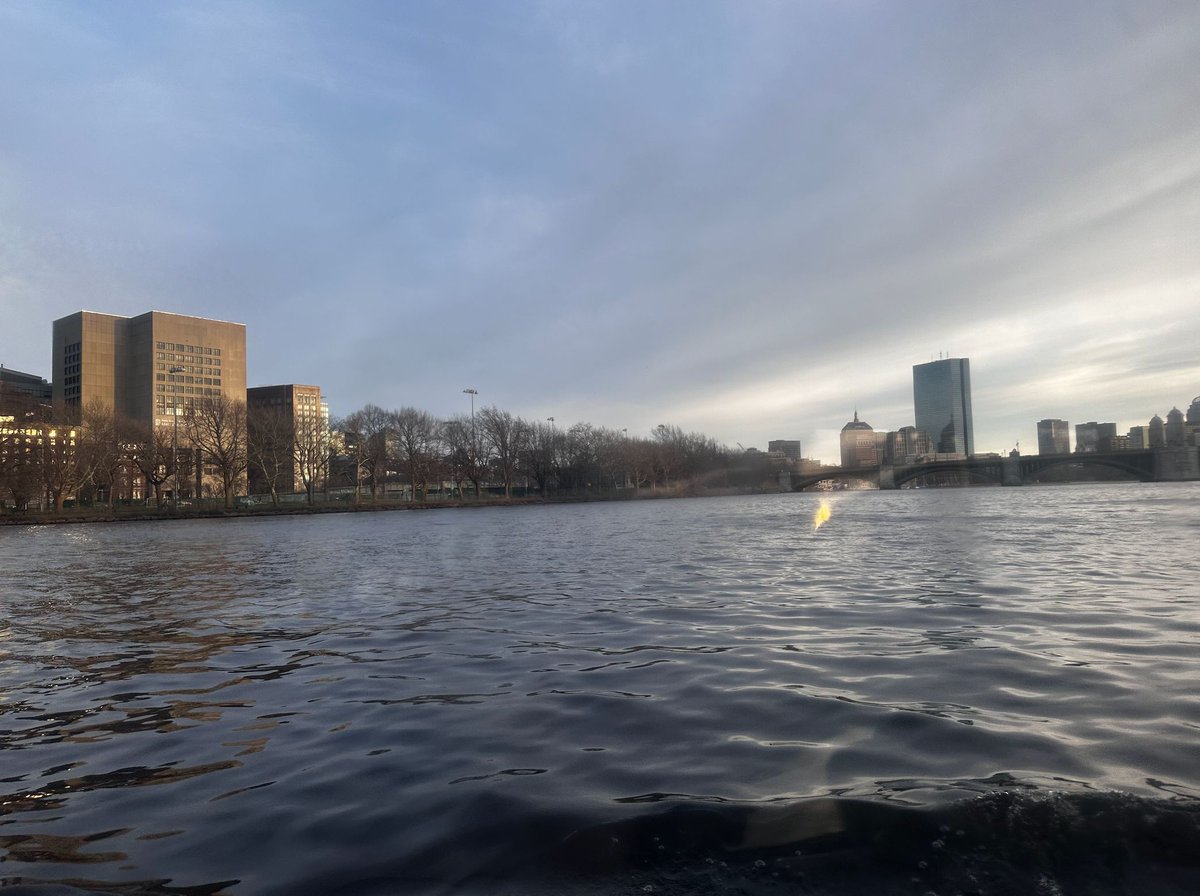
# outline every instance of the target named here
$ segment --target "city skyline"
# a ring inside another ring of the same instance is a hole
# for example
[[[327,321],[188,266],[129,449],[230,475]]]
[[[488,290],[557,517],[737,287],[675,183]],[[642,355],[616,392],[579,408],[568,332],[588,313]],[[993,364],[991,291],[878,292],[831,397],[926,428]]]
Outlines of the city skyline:
[[[810,457],[837,458],[839,431],[855,410],[882,430],[914,424],[909,369],[942,353],[971,358],[976,451],[1033,450],[1038,419],[1115,421],[1122,432],[1200,393],[1200,264],[1186,223],[1200,214],[1200,8],[1188,3],[961,6],[671,4],[542,5],[496,10],[236,3],[206,9],[136,4],[100,12],[85,4],[12,3],[0,8],[0,114],[9,125],[0,195],[0,349],[6,366],[51,378],[46,322],[88,307],[128,316],[150,309],[246,322],[249,383],[319,382],[335,414],[369,403],[420,405],[443,417],[465,412],[468,386],[485,402],[536,419],[582,420],[642,434],[665,422],[732,444],[798,438]]]
[[[249,403],[251,392],[295,387],[276,384],[247,385],[244,374],[249,362],[245,348],[245,325],[239,322],[223,321],[204,316],[151,311],[130,317],[86,310],[78,311],[52,322],[52,341],[53,369],[60,375],[44,384],[53,389],[54,401],[79,408],[90,398],[96,398],[121,413],[129,414],[127,404],[143,391],[151,389],[149,368],[156,365],[161,372],[156,375],[161,382],[154,386],[160,393],[165,390],[192,391],[185,384],[190,377],[172,375],[177,368],[181,373],[206,371],[174,366],[167,372],[168,364],[187,356],[164,353],[169,348],[192,349],[190,345],[175,346],[158,342],[157,363],[151,360],[150,355],[154,354],[155,327],[185,328],[177,333],[160,332],[160,336],[191,336],[202,341],[217,331],[238,333],[235,369],[237,376],[231,385],[234,391],[224,390],[231,398],[238,394]],[[815,459],[831,465],[847,466],[846,430],[851,429],[868,430],[879,435],[891,435],[902,429],[914,430],[928,436],[931,451],[943,449],[942,453],[970,455],[976,454],[999,453],[973,449],[973,420],[969,358],[943,358],[912,366],[912,419],[917,422],[897,425],[874,426],[860,420],[857,406],[852,419],[840,429],[838,451],[828,459],[800,449],[803,440],[769,439],[768,451],[776,450],[774,446],[788,446],[787,452],[798,460],[801,454],[807,459]],[[89,351],[93,360],[98,347],[103,352],[117,351],[108,357],[104,364],[115,367],[100,374],[96,380],[97,365],[94,360],[85,366],[91,371],[91,385],[79,393],[79,384],[80,360],[86,361]],[[951,437],[954,445],[941,444],[938,438],[930,436],[928,422],[939,413],[949,413],[952,425],[941,429],[941,438],[946,439],[949,429],[955,430]],[[1048,436],[1043,431],[1044,426],[1053,423],[1069,427],[1070,421],[1044,419],[1034,423],[1036,452],[1043,455]],[[1111,428],[1113,436],[1146,428],[1145,423],[1133,423],[1127,428],[1111,422],[1102,425]],[[1196,416],[1200,401],[1197,395],[1184,411],[1178,404],[1172,405],[1172,412],[1178,412],[1181,419],[1185,413]],[[320,397],[320,387],[297,387],[315,390],[326,420],[336,423],[338,415],[331,415],[326,401]],[[36,379],[37,375],[0,364],[0,368],[6,372]],[[469,388],[460,391],[470,396],[472,410],[480,390]],[[162,418],[164,408],[158,407],[156,423],[161,425],[169,421]],[[955,422],[955,407],[966,421],[965,432],[960,422]],[[85,331],[93,334],[84,338],[80,353],[81,343],[69,344],[72,339],[78,340]],[[567,428],[575,422],[593,424],[593,420],[583,418],[565,423]],[[1096,427],[1095,420],[1085,424],[1074,424],[1077,433],[1085,426]],[[133,358],[140,358],[139,363],[149,365],[144,372],[134,364]],[[196,395],[203,392],[216,393],[213,389],[197,388]],[[344,413],[359,409],[365,402],[360,402]],[[146,415],[133,412],[131,416],[136,419]],[[927,419],[925,426],[919,425],[923,414]],[[221,384],[221,380],[208,380],[209,387],[213,383]],[[161,404],[165,401],[161,393],[156,399]],[[1171,412],[1164,414],[1155,413],[1153,417],[1168,416]],[[221,351],[208,348],[209,353],[215,351],[220,357]],[[716,440],[731,449],[730,443]],[[135,389],[132,385],[135,381],[141,384]],[[712,437],[711,433],[700,431],[705,436]],[[179,384],[166,383],[177,379]],[[423,407],[417,399],[413,404]],[[397,404],[385,401],[385,406]],[[1096,450],[1093,445],[1085,450]],[[1036,453],[1026,449],[1025,454]],[[221,361],[208,361],[219,365]],[[877,450],[883,451],[881,442]],[[1068,452],[1084,448],[1071,448]],[[74,373],[73,378],[64,373]],[[501,408],[511,412],[512,408]]]

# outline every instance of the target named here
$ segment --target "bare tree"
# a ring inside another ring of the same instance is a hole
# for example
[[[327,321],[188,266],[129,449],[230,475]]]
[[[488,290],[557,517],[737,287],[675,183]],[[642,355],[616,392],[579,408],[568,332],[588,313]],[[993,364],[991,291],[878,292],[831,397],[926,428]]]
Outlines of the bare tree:
[[[471,472],[474,466],[472,447],[472,422],[469,416],[460,415],[443,422],[440,431],[440,439],[443,451],[443,464],[456,492],[461,496],[463,483],[471,477]],[[479,492],[479,483],[477,478],[475,483],[476,497]]]
[[[40,422],[24,420],[22,416],[0,422],[0,485],[11,497],[16,510],[27,510],[29,503],[40,493],[42,480],[40,468],[40,455],[37,450],[40,427]]]
[[[388,412],[372,403],[344,418],[341,425],[347,444],[347,449],[351,452],[358,470],[368,478],[372,501],[376,498],[379,484],[386,473],[387,449],[387,430],[390,420]],[[360,487],[356,475],[355,501],[359,500]]]
[[[129,432],[128,422],[120,419],[113,409],[99,399],[94,399],[84,407],[81,417],[81,444],[78,448],[85,458],[84,463],[93,490],[102,492],[110,509],[114,502],[114,492],[123,471],[129,463],[129,453],[126,448]]]
[[[493,406],[489,406],[479,411],[478,420],[484,440],[490,451],[495,468],[503,483],[506,497],[511,497],[512,482],[523,450],[528,440],[528,424],[523,420]]]
[[[192,445],[200,449],[203,461],[215,467],[220,480],[226,508],[232,508],[234,493],[247,469],[247,419],[245,402],[222,395],[200,399],[186,416],[188,436]]]
[[[568,429],[565,439],[565,461],[562,472],[566,486],[575,491],[588,490],[595,487],[599,478],[598,463],[598,431],[589,423],[576,423]]]
[[[176,452],[173,451],[174,443],[174,434],[172,428],[151,426],[143,424],[133,424],[128,435],[130,458],[145,479],[149,488],[153,490],[156,507],[161,509],[163,505],[162,485],[173,475]]]
[[[389,439],[391,453],[408,477],[413,500],[425,500],[430,477],[439,458],[438,428],[436,420],[427,412],[410,407],[405,407],[390,414]]]
[[[618,477],[624,478],[626,458],[624,433],[607,428],[596,428],[595,433],[595,454],[599,479],[598,488],[617,489]]]
[[[664,487],[670,487],[671,483],[678,476],[684,460],[683,448],[685,436],[678,426],[660,424],[652,432],[652,441],[653,445],[652,460],[656,482],[660,481]]]
[[[636,491],[645,486],[652,486],[654,474],[654,447],[647,439],[635,438],[627,441],[625,447],[625,457],[627,466]]]
[[[519,455],[521,471],[534,480],[540,492],[545,495],[555,476],[556,466],[555,458],[557,434],[553,427],[546,423],[540,422],[531,424],[523,421],[527,435]]]
[[[294,484],[292,475],[293,441],[293,415],[286,409],[279,407],[263,407],[247,413],[247,449],[249,478],[253,486],[263,486],[270,491],[273,506],[278,506],[281,487],[291,491]]]
[[[294,423],[293,460],[296,472],[305,488],[307,502],[310,506],[314,504],[316,489],[325,485],[328,475],[331,452],[331,441],[329,429],[320,416],[315,414],[298,416]]]
[[[62,510],[67,497],[72,496],[88,477],[88,470],[84,465],[85,453],[79,450],[79,428],[75,425],[64,423],[43,423],[38,440],[39,467],[43,485],[56,510]]]

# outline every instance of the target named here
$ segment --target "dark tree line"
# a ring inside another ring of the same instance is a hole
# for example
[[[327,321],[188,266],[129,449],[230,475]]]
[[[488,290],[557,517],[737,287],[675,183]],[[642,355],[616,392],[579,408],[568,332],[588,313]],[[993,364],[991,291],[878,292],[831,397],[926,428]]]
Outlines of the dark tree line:
[[[474,416],[462,415],[441,421],[411,406],[392,411],[370,404],[334,423],[342,441],[338,484],[354,487],[356,500],[380,498],[388,484],[402,483],[414,501],[426,500],[431,487],[449,483],[455,494],[479,496],[486,486],[510,498],[518,488],[543,494],[587,494],[619,489],[680,491],[696,488],[753,487],[771,478],[765,461],[756,464],[700,433],[688,433],[676,426],[659,425],[645,438],[583,422],[561,429],[549,421],[530,421],[493,406],[481,408]]]
[[[353,490],[355,500],[376,500],[399,486],[415,501],[425,501],[432,490],[479,497],[486,492],[511,497],[517,491],[550,495],[580,495],[621,490],[681,493],[696,489],[753,488],[769,483],[772,474],[765,462],[729,450],[707,436],[662,424],[643,437],[583,422],[560,428],[553,420],[531,421],[493,406],[443,421],[413,406],[389,410],[370,404],[329,425],[279,409],[247,414],[245,403],[218,396],[189,406],[173,426],[147,426],[124,419],[99,403],[89,404],[70,424],[54,425],[50,421],[69,417],[51,409],[0,426],[0,496],[18,509],[43,500],[59,508],[71,497],[108,505],[138,493],[162,508],[169,496],[221,498],[227,508],[246,487],[248,473],[258,492],[278,504],[281,494],[303,492],[309,504],[329,486]]]

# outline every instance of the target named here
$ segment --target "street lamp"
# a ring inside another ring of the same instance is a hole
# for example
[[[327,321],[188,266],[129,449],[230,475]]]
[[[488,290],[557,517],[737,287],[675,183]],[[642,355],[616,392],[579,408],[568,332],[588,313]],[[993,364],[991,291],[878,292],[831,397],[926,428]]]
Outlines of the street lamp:
[[[475,427],[475,423],[474,400],[475,396],[479,394],[477,390],[473,388],[469,388],[462,390],[464,394],[470,395],[471,408],[472,430],[473,437],[474,439]]]
[[[471,407],[472,437],[470,447],[469,461],[471,468],[471,476],[475,477],[478,475],[476,470],[478,455],[478,448],[476,426],[475,422],[474,401],[475,396],[480,393],[474,388],[468,388],[461,391],[470,397]],[[478,498],[478,479],[472,479],[476,484],[476,493]]]
[[[178,393],[173,391],[172,398],[172,409],[174,421],[172,473],[174,478],[173,497],[174,510],[177,511],[179,506],[178,499],[179,486],[178,465],[178,413],[179,409],[178,402]],[[176,374],[184,372],[184,368],[180,366],[173,366],[168,369],[169,374]]]

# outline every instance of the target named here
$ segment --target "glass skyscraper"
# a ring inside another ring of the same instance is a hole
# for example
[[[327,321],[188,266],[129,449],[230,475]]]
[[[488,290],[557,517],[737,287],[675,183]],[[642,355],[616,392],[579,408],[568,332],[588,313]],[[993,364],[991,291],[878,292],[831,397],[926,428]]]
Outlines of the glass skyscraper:
[[[932,450],[941,453],[969,456],[975,452],[973,429],[969,358],[948,358],[913,366],[913,387],[916,428],[927,433]]]

